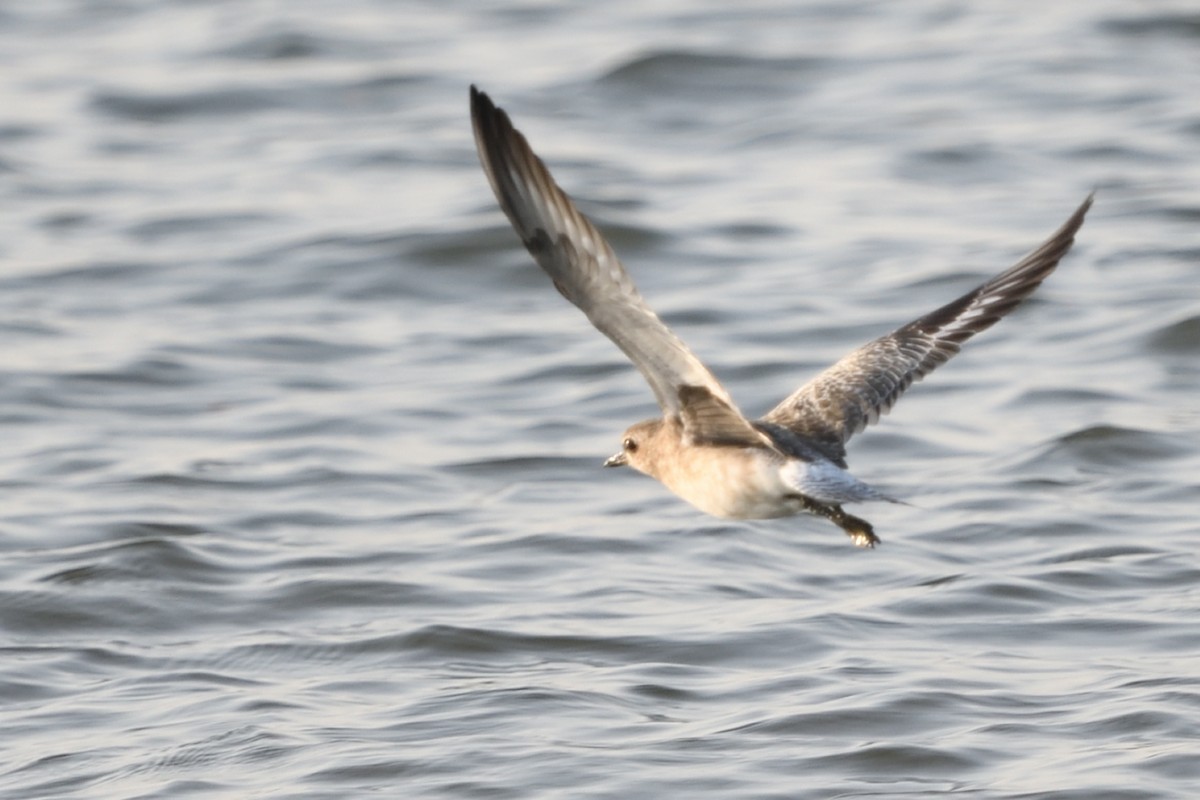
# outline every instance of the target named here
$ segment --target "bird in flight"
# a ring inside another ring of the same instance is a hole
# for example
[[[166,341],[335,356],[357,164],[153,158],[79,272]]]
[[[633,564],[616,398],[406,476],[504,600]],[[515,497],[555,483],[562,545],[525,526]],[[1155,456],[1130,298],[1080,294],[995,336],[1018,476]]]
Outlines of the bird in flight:
[[[642,373],[660,405],[663,416],[634,424],[623,433],[621,450],[603,463],[608,467],[627,466],[655,478],[698,509],[718,517],[744,519],[780,518],[808,511],[839,525],[857,546],[871,548],[880,542],[869,522],[842,510],[845,503],[886,500],[897,502],[850,474],[846,460],[846,441],[885,414],[908,387],[956,354],[963,343],[1013,310],[1037,288],[1069,250],[1093,200],[1090,195],[1056,232],[1020,262],[955,300],[856,349],[806,383],[759,420],[747,420],[715,376],[645,303],[632,279],[600,231],[576,207],[504,112],[483,91],[470,87],[472,126],[480,161],[498,201],[526,248],[563,296],[581,310],[599,331],[613,341]]]

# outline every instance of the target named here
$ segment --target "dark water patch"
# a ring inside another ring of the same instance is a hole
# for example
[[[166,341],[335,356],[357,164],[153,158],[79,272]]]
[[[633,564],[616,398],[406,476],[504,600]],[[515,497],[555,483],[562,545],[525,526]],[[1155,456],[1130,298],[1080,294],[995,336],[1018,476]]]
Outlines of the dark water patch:
[[[508,228],[497,226],[490,226],[484,229],[464,234],[460,232],[443,233],[435,232],[412,234],[401,240],[406,258],[429,267],[447,268],[480,267],[494,267],[498,254],[519,252],[520,243]]]
[[[64,336],[65,332],[60,324],[40,319],[19,319],[12,319],[0,320],[0,331],[6,335],[15,337],[20,336],[27,336],[33,338],[50,338]]]
[[[1004,167],[1005,158],[984,143],[958,143],[953,145],[906,152],[896,169],[899,177],[916,181],[944,182],[953,185],[973,183],[995,176],[996,172]]]
[[[203,91],[157,94],[112,89],[97,91],[89,101],[95,110],[105,115],[137,122],[154,123],[179,122],[198,117],[217,118],[258,114],[284,107],[286,102],[279,92],[264,88],[230,88]]]
[[[131,161],[135,159],[167,158],[172,148],[167,142],[146,137],[140,137],[129,135],[111,135],[95,143],[95,149],[102,154],[115,157],[124,161]],[[121,187],[125,191],[129,191],[131,187],[127,185]]]
[[[1122,590],[1136,597],[1153,597],[1155,592],[1168,588],[1192,586],[1200,577],[1200,568],[1175,553],[1164,550],[1151,550],[1144,554],[1115,557],[1089,557],[1089,550],[1080,550],[1063,557],[1059,560],[1046,562],[1046,568],[1031,576],[1039,581],[1074,591],[1093,592],[1097,594],[1111,593],[1114,597]],[[1050,567],[1055,564],[1070,564],[1070,567]],[[1171,542],[1164,542],[1163,548],[1171,546]],[[1137,552],[1137,547],[1130,547],[1130,551]]]
[[[93,373],[85,373],[79,381],[73,376],[65,376],[28,392],[26,402],[42,410],[53,409],[65,411],[100,411],[110,419],[127,420],[141,416],[146,424],[155,419],[162,420],[186,418],[197,424],[204,415],[214,415],[227,410],[229,403],[222,399],[207,399],[197,396],[189,396],[186,392],[176,393],[170,384],[140,383],[136,380],[128,381],[123,375],[112,380],[105,378],[93,380]],[[65,452],[51,447],[43,452],[48,455]],[[141,391],[129,392],[130,386]],[[86,446],[80,445],[78,450],[87,450]],[[73,451],[65,451],[70,457]],[[147,391],[156,388],[162,391]]]
[[[1176,248],[1166,249],[1162,251],[1163,255],[1190,267],[1200,264],[1200,247],[1188,247],[1184,248]]]
[[[44,672],[23,677],[6,676],[0,679],[0,701],[7,705],[26,704],[42,702],[61,696],[62,690],[55,690],[50,685]]]
[[[493,332],[489,335],[476,333],[472,331],[464,331],[455,336],[456,343],[469,349],[481,348],[494,349],[512,352],[536,354],[547,349],[544,337],[535,330],[524,332]],[[544,375],[540,370],[504,378],[504,384],[525,386],[524,380],[537,380]]]
[[[315,576],[337,577],[355,574],[362,576],[369,582],[379,581],[381,576],[398,580],[402,577],[414,577],[409,565],[419,562],[437,561],[441,554],[438,548],[441,542],[426,540],[422,542],[397,537],[386,541],[386,547],[377,551],[346,553],[340,550],[336,553],[306,554],[271,560],[270,569],[274,581],[281,582],[303,575],[305,580],[311,580]],[[348,523],[345,527],[347,533],[354,532],[354,523]]]
[[[502,660],[508,662],[530,659],[600,664],[613,662],[636,663],[644,653],[654,653],[656,662],[692,665],[736,664],[743,660],[747,652],[755,649],[759,658],[776,663],[792,663],[817,657],[828,648],[812,637],[797,635],[787,642],[780,642],[773,631],[747,631],[734,634],[721,641],[689,641],[679,637],[610,636],[522,633],[506,630],[435,624],[425,626],[402,637],[397,644],[403,652],[426,659]],[[752,641],[761,645],[771,641],[775,646],[768,648],[751,646]]]
[[[184,620],[175,612],[161,612],[159,604],[165,599],[160,597],[157,601],[137,600],[110,592],[66,593],[56,586],[52,591],[32,590],[0,591],[0,600],[6,611],[0,626],[12,636],[25,640],[39,640],[49,636],[69,636],[92,635],[103,632],[113,635],[133,629],[147,633],[175,631]],[[103,570],[106,574],[97,576],[102,583],[124,585],[123,576]],[[180,598],[175,593],[171,600],[176,603]]]
[[[877,477],[867,478],[871,483],[886,491],[885,486],[903,487],[904,476],[891,471],[889,464],[894,462],[899,453],[908,462],[922,462],[937,463],[944,460],[963,456],[972,457],[976,454],[967,447],[955,446],[947,441],[938,439],[935,431],[915,431],[911,433],[900,433],[881,428],[873,428],[869,434],[853,444],[850,457],[854,464],[863,465],[862,470],[874,470]],[[913,487],[913,491],[924,491],[926,487]]]
[[[20,780],[15,791],[9,795],[14,800],[38,800],[51,797],[68,797],[74,794],[90,792],[108,776],[106,768],[90,766],[94,759],[94,754],[68,753],[57,753],[28,762],[16,765],[2,777]],[[49,777],[43,777],[42,772],[49,773]],[[0,788],[5,784],[0,781]]]
[[[270,413],[258,418],[253,428],[253,438],[262,441],[281,441],[311,439],[318,441],[327,441],[334,437],[342,436],[366,440],[393,435],[394,430],[385,418],[366,415],[324,415],[320,414],[304,415]],[[281,387],[292,389],[309,388],[308,381],[295,382],[280,381]],[[368,478],[364,475],[360,479]]]
[[[1178,752],[1157,754],[1153,755],[1138,765],[1141,771],[1155,777],[1179,781],[1182,786],[1190,781],[1193,785],[1200,780],[1200,763],[1183,747],[1177,747]]]
[[[773,88],[797,86],[801,76],[813,73],[827,63],[824,59],[799,57],[777,58],[757,57],[728,53],[711,53],[683,50],[674,50],[639,55],[612,69],[599,79],[600,84],[638,93],[661,93],[668,96],[677,96],[681,93],[711,97],[714,92],[731,91],[741,94],[758,94]]]
[[[1178,205],[1164,208],[1162,213],[1169,218],[1177,220],[1186,223],[1200,223],[1200,206],[1196,205]]]
[[[317,297],[322,298],[330,295],[331,287],[329,282],[313,276],[298,277],[294,274],[282,276],[277,272],[264,271],[232,277],[215,277],[210,281],[198,286],[193,284],[186,287],[179,298],[182,304],[202,308],[227,307],[251,307],[264,301],[282,305],[285,301]],[[212,352],[212,348],[205,348],[202,342],[197,347],[205,352]],[[265,266],[261,261],[251,265],[261,270]],[[349,263],[344,266],[348,271],[354,269],[355,264]]]
[[[95,389],[100,384],[112,389],[146,388],[183,388],[207,383],[212,378],[208,372],[177,360],[163,357],[143,358],[120,368],[107,370],[67,373],[55,377],[61,389],[71,392],[85,386]]]
[[[308,675],[322,667],[339,666],[355,660],[361,662],[361,656],[379,651],[360,642],[323,641],[314,637],[287,637],[287,641],[278,641],[279,635],[259,634],[262,639],[273,638],[277,641],[261,641],[250,644],[236,644],[218,653],[206,654],[205,666],[225,674],[229,672],[286,675],[298,674]],[[261,605],[256,608],[257,614],[269,615],[272,610],[283,616],[297,612]]]
[[[1150,164],[1151,163],[1163,164],[1172,162],[1172,157],[1146,147],[1128,143],[1109,142],[1078,145],[1063,149],[1062,154],[1064,158],[1072,159],[1091,164],[1099,162],[1111,162],[1115,164],[1134,163]],[[1132,100],[1121,105],[1134,105]]]
[[[996,580],[983,583],[972,592],[979,597],[987,607],[988,612],[1002,614],[1027,612],[1050,605],[1061,607],[1072,604],[1073,599],[1069,594],[1044,584],[1013,580]]]
[[[218,213],[183,215],[177,215],[140,222],[128,228],[127,233],[137,240],[157,243],[169,239],[234,235],[238,230],[248,227],[257,227],[270,222],[279,222],[280,218],[274,215],[257,212],[245,211],[238,213]]]
[[[1167,434],[1110,425],[1094,425],[1060,437],[1045,449],[1043,454],[1033,459],[1030,463],[1038,463],[1044,460],[1063,461],[1071,464],[1110,468],[1127,467],[1142,462],[1155,463],[1177,459],[1192,454],[1190,449],[1182,440]]]
[[[2,647],[0,652],[6,659],[6,664],[19,668],[18,674],[40,675],[45,678],[46,686],[56,693],[70,689],[73,682],[81,676],[98,679],[114,673],[136,674],[148,666],[144,648],[126,643],[97,646],[32,643]]]
[[[314,58],[329,52],[327,41],[321,37],[297,31],[277,31],[245,39],[221,50],[217,54],[232,58],[254,61],[281,61]]]
[[[446,284],[429,280],[409,267],[408,244],[433,234],[414,234],[403,238],[382,232],[357,235],[330,235],[315,237],[298,237],[283,245],[253,251],[232,261],[234,266],[244,270],[261,271],[264,265],[282,265],[278,269],[287,269],[287,285],[281,286],[279,278],[266,282],[231,281],[196,293],[190,300],[199,304],[244,303],[288,296],[341,297],[358,301],[378,299],[393,303],[399,298],[407,300],[438,296],[449,288]],[[451,284],[456,291],[462,291],[458,284]],[[475,233],[463,235],[468,240]]]
[[[1168,536],[1188,529],[1192,516],[1186,513],[1179,513],[1182,508],[1200,498],[1200,478],[1186,461],[1179,472],[1190,477],[1178,482],[1166,480],[1159,476],[1125,479],[1117,487],[1130,504],[1127,515],[1118,519],[1131,531],[1138,531],[1138,513],[1151,514],[1164,525],[1164,531]],[[1096,491],[1103,491],[1110,487],[1100,484]],[[1178,527],[1174,526],[1180,523],[1186,523]]]
[[[1200,315],[1195,315],[1166,325],[1153,332],[1147,339],[1147,346],[1152,350],[1163,353],[1192,356],[1200,359]]]
[[[346,514],[320,510],[310,510],[290,509],[285,512],[269,512],[250,514],[239,517],[236,521],[236,527],[241,530],[260,532],[304,530],[344,530],[363,524],[363,520]],[[392,476],[391,481],[399,480]],[[384,485],[389,481],[383,480]]]
[[[338,156],[336,161],[351,169],[359,169],[369,172],[377,172],[381,170],[394,170],[399,174],[404,174],[408,168],[415,166],[430,166],[425,154],[418,155],[403,147],[385,145],[371,149],[361,149]]]
[[[723,327],[727,325],[736,325],[741,321],[742,313],[738,310],[726,308],[693,306],[680,308],[662,314],[663,319],[673,328],[684,329],[688,328]]]
[[[234,764],[253,764],[263,768],[273,760],[284,757],[294,749],[293,738],[281,735],[252,723],[245,723],[222,732],[209,735],[183,744],[171,745],[151,753],[148,759],[133,769],[136,773],[165,771],[170,773],[200,767],[207,769]]]
[[[1163,800],[1173,795],[1164,795],[1158,791],[1139,788],[1127,788],[1108,786],[1080,790],[1070,789],[1050,789],[1027,793],[1023,792],[1005,795],[1005,800]]]
[[[317,768],[305,775],[305,782],[343,787],[340,791],[345,791],[347,787],[362,787],[358,790],[366,794],[373,791],[372,787],[393,785],[396,780],[412,781],[435,776],[452,776],[460,774],[460,769],[449,763],[436,764],[423,759],[407,759],[394,756],[381,756],[369,761]],[[517,790],[508,791],[498,786],[487,786],[479,792],[479,797],[494,797],[500,800],[510,797],[518,798],[523,795]],[[455,790],[442,792],[446,796],[471,797],[471,792],[459,792],[456,786]],[[314,796],[306,792],[295,797]],[[450,788],[443,784],[442,789]]]
[[[1178,37],[1188,39],[1200,38],[1200,14],[1183,12],[1172,13],[1168,12],[1103,20],[1101,24],[1102,29],[1117,35],[1136,38],[1153,37]]]
[[[22,123],[0,123],[0,142],[18,142],[37,138],[45,135],[47,130],[44,126]]]
[[[952,692],[923,691],[882,698],[860,696],[854,699],[840,698],[838,702],[822,704],[828,706],[746,725],[737,729],[737,733],[770,737],[784,737],[869,739],[878,733],[880,724],[902,725],[912,736],[953,725],[963,709],[975,705],[971,697]]]
[[[115,284],[135,284],[146,280],[163,271],[163,265],[155,262],[123,261],[99,261],[83,265],[38,272],[27,272],[0,280],[0,285],[13,290],[51,290],[64,291],[69,289],[110,288]]]
[[[1074,602],[1071,596],[1059,589],[1027,581],[1009,580],[980,581],[975,580],[962,583],[944,591],[938,591],[900,601],[891,609],[903,618],[939,620],[989,620],[993,623],[1031,612],[1043,607],[1045,603],[1068,604]]]
[[[43,228],[60,233],[68,233],[96,225],[98,221],[96,216],[84,211],[58,211],[43,216],[38,223]]]
[[[501,295],[534,287],[545,289],[545,276],[528,259],[518,241],[499,228],[449,235],[421,232],[400,239],[383,235],[341,240],[327,239],[292,248],[288,258],[309,267],[313,280],[308,295],[335,296],[354,302],[385,303],[428,301],[459,305],[479,303],[482,296]],[[269,253],[264,260],[279,260]],[[271,292],[270,286],[263,288],[262,295]]]
[[[699,693],[676,687],[659,684],[646,683],[634,685],[627,688],[627,693],[640,697],[644,697],[657,701],[663,701],[673,703],[681,703],[692,702],[700,699]]]
[[[1154,710],[1146,710],[1134,712],[1113,714],[1078,726],[1077,732],[1083,735],[1102,737],[1107,740],[1123,740],[1138,741],[1189,738],[1194,734],[1193,720],[1188,715]]]
[[[175,472],[160,472],[144,474],[120,481],[123,485],[203,490],[223,490],[242,494],[276,489],[296,491],[315,488],[332,488],[339,486],[361,489],[366,485],[376,482],[403,485],[404,477],[396,474],[365,474],[328,467],[301,466],[282,471],[274,470],[269,477],[261,475],[261,466],[252,466],[249,474],[218,476],[203,474]]]
[[[1101,408],[1115,405],[1128,399],[1116,392],[1078,387],[1054,387],[1052,388],[1037,388],[1024,390],[1003,404],[1002,408],[1016,412],[1040,406],[1055,407],[1065,407],[1094,404]]]
[[[119,119],[150,124],[184,124],[198,120],[247,119],[284,110],[291,112],[322,113],[354,111],[376,113],[394,111],[410,102],[413,89],[421,84],[421,79],[413,75],[381,73],[364,79],[345,82],[322,82],[313,81],[256,86],[225,86],[199,90],[170,93],[143,92],[131,89],[109,88],[95,91],[90,100],[91,107],[102,115]]]
[[[900,286],[906,290],[919,290],[922,297],[928,298],[927,303],[932,306],[952,300],[956,295],[969,291],[983,282],[990,276],[983,267],[975,271],[950,268],[935,275],[914,279],[904,278]],[[888,287],[883,291],[895,291],[893,287]]]
[[[1038,580],[1061,589],[1084,594],[1097,594],[1124,588],[1133,588],[1137,581],[1118,571],[1095,569],[1089,565],[1076,568],[1061,568],[1040,572],[1037,576]]]
[[[720,238],[738,241],[755,241],[780,239],[794,235],[794,229],[785,226],[749,219],[744,221],[725,224],[712,229],[711,233]]]
[[[503,474],[512,475],[533,475],[547,473],[561,474],[569,469],[573,471],[586,461],[585,459],[561,457],[531,456],[517,456],[513,457],[494,458],[446,464],[441,468],[450,474],[469,477],[473,476]]]
[[[1163,553],[1159,549],[1136,544],[1123,544],[1086,547],[1055,555],[1046,559],[1040,563],[1051,564],[1069,563],[1079,561],[1106,561],[1131,557],[1156,556]]]
[[[914,781],[924,783],[939,775],[959,778],[983,767],[990,762],[989,754],[972,752],[964,747],[936,747],[901,744],[872,743],[847,752],[807,760],[806,768],[814,770],[826,769],[844,774],[854,774],[860,781],[869,776],[886,776],[889,783]]]
[[[226,46],[210,51],[207,55],[242,61],[286,62],[335,58],[339,60],[371,60],[386,54],[389,50],[383,43],[360,37],[353,38],[336,35],[327,31],[315,32],[297,28],[263,31],[240,39]]]
[[[524,389],[531,386],[552,386],[558,384],[578,384],[587,386],[594,385],[599,389],[603,379],[627,373],[630,368],[628,362],[613,356],[610,360],[587,363],[561,363],[520,372],[503,378],[502,385],[516,389]],[[475,346],[493,345],[502,350],[520,352],[526,348],[520,347],[532,341],[543,340],[535,334],[498,337],[492,342],[470,342]],[[540,404],[531,404],[530,409],[540,407]]]
[[[70,560],[87,562],[51,572],[40,578],[42,582],[81,586],[105,582],[172,583],[178,581],[211,585],[222,585],[231,581],[224,564],[209,557],[198,549],[172,539],[143,538],[104,545],[71,554]]]
[[[222,350],[227,354],[234,355],[238,358],[259,361],[302,364],[326,364],[353,360],[382,352],[381,348],[360,344],[351,344],[295,335],[276,335],[228,340]]]
[[[1172,676],[1166,677],[1138,678],[1118,686],[1119,689],[1142,689],[1159,688],[1174,689],[1178,687],[1191,687],[1198,690],[1194,693],[1184,693],[1170,692],[1164,693],[1163,698],[1172,703],[1181,702],[1188,705],[1200,705],[1200,678],[1193,676]]]
[[[471,547],[463,552],[483,561],[484,566],[470,571],[474,574],[494,568],[496,577],[513,578],[519,571],[528,574],[539,569],[547,574],[560,574],[579,565],[569,557],[596,555],[634,556],[640,554],[651,555],[655,549],[644,543],[609,535],[583,535],[565,531],[525,533],[505,531],[482,531],[479,542],[474,535],[463,537],[463,544]],[[568,557],[552,563],[539,561],[528,567],[512,560],[524,553],[538,553],[543,560],[556,556]],[[504,556],[510,557],[508,561],[499,561]]]
[[[433,586],[399,581],[369,580],[363,578],[341,579],[330,577],[316,577],[288,581],[285,585],[273,587],[264,595],[262,602],[284,608],[313,608],[323,614],[338,609],[389,609],[391,613],[419,605],[440,605],[445,591]]]

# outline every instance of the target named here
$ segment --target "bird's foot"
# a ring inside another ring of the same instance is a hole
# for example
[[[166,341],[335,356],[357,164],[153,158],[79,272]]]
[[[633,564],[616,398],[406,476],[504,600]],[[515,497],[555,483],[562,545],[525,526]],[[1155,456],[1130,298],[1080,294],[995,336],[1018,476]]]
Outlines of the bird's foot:
[[[865,520],[845,512],[840,505],[820,503],[809,498],[801,497],[806,509],[811,512],[824,517],[838,525],[848,535],[855,546],[868,549],[872,549],[882,542],[875,533],[871,524]]]
[[[862,524],[863,527],[852,527],[848,526],[843,528],[855,546],[868,549],[873,549],[876,545],[882,543],[869,524],[859,518],[852,518],[857,522]]]

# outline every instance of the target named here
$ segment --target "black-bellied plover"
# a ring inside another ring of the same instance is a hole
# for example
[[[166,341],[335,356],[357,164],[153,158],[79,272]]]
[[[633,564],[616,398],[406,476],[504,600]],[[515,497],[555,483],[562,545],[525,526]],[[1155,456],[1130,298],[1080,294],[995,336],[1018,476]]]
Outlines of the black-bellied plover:
[[[848,473],[845,446],[848,439],[887,412],[906,389],[958,352],[962,343],[1009,313],[1036,289],[1069,250],[1093,200],[1090,195],[1058,231],[1019,263],[959,298],[855,350],[804,385],[759,420],[747,420],[714,375],[644,302],[628,273],[598,229],[577,209],[502,110],[472,85],[470,95],[474,133],[480,160],[500,205],[526,247],[563,296],[579,308],[599,331],[612,340],[644,375],[661,407],[663,417],[636,423],[624,433],[621,451],[604,462],[605,466],[629,466],[655,478],[700,510],[724,518],[755,519],[786,517],[805,511],[824,516],[842,528],[858,546],[871,547],[880,542],[869,522],[843,511],[843,503],[892,499]]]

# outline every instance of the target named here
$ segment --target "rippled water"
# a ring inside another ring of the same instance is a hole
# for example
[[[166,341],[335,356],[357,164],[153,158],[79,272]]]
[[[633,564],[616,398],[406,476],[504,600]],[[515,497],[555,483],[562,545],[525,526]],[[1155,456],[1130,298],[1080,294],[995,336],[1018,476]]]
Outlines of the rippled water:
[[[1191,3],[684,3],[84,2],[0,3],[0,487],[1,794],[5,797],[787,798],[942,797],[1120,800],[1195,797],[1200,700],[1200,400],[1200,19]],[[864,507],[886,545],[865,553],[820,519],[734,524],[700,516],[647,478],[598,469],[627,424],[655,412],[640,376],[549,287],[497,210],[474,155],[466,111],[471,81],[508,108],[566,185],[609,233],[651,301],[756,414],[848,349],[950,299],[1040,242],[1093,187],[1099,198],[1074,251],[1028,306],[972,343],[850,449],[855,473],[914,504]]]

